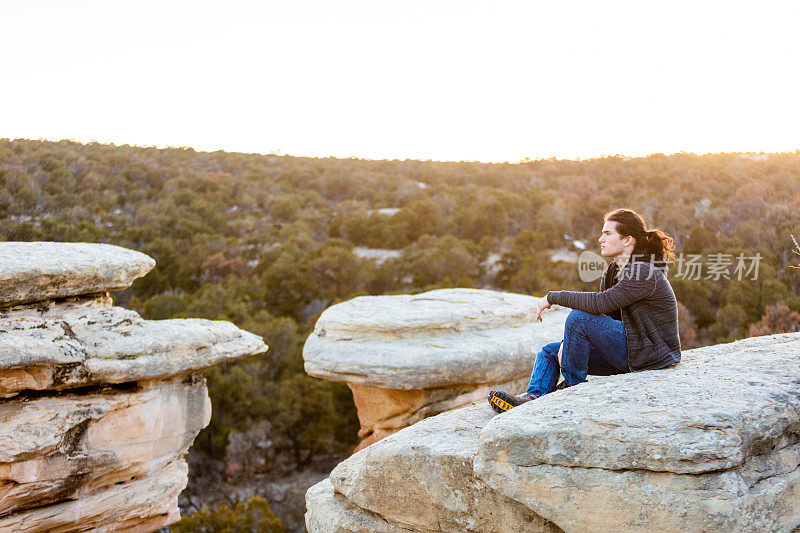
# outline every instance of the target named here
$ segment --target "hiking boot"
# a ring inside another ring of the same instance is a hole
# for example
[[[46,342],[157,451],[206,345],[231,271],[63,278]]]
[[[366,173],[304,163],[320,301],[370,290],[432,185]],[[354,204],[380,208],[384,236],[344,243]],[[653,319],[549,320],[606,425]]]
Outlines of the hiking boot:
[[[488,400],[492,408],[498,413],[502,413],[522,404],[537,398],[537,397],[527,393],[517,396],[513,396],[503,391],[493,390],[489,392]]]

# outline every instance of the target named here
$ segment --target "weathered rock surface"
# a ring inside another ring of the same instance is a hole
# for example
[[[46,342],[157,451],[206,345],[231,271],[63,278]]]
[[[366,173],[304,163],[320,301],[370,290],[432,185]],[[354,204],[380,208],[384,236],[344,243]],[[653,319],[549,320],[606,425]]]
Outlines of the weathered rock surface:
[[[0,476],[5,482],[0,488],[0,515],[55,502],[133,479],[156,474],[188,450],[197,433],[208,424],[210,417],[210,403],[202,376],[190,376],[184,380],[148,382],[136,387],[106,388],[89,394],[49,396],[33,399],[18,399],[0,403]]]
[[[555,527],[521,504],[493,490],[474,475],[472,462],[476,453],[481,428],[490,421],[494,413],[487,405],[479,404],[429,418],[390,436],[352,456],[338,465],[329,476],[334,491],[327,490],[324,481],[308,492],[307,528],[311,531],[326,531],[331,529],[311,529],[313,524],[338,525],[340,516],[344,524],[359,523],[355,510],[360,509],[367,511],[363,520],[373,524],[378,516],[397,530],[424,531],[470,531],[491,532],[520,531],[559,531]],[[358,530],[346,525],[343,531]]]
[[[411,531],[409,529],[396,524],[392,524],[379,515],[360,508],[335,492],[329,478],[311,487],[306,494],[306,507],[308,511],[306,515],[306,527],[308,531],[323,531],[329,533],[395,533]]]
[[[0,531],[33,533],[44,532],[109,531],[120,532],[146,532],[153,531],[180,520],[180,514],[177,503],[177,496],[187,484],[187,467],[184,459],[177,459],[153,475],[92,492],[76,495],[80,499],[68,500],[51,505],[31,509],[0,518]]]
[[[155,260],[140,252],[106,244],[41,242],[0,242],[0,307],[55,298],[59,298],[125,289],[137,278],[143,276],[155,266]]]
[[[355,451],[359,450],[397,431],[430,416],[469,405],[474,402],[486,398],[490,389],[498,389],[521,392],[526,390],[529,380],[528,375],[505,382],[485,384],[467,384],[429,389],[416,389],[408,390],[386,389],[348,384],[352,392],[361,426],[358,435],[363,439]]]
[[[55,390],[91,385],[120,383],[171,376],[190,371],[195,371],[264,350],[262,339],[227,322],[198,319],[144,320],[135,312],[110,305],[110,299],[98,298],[0,311],[0,396],[10,396],[24,390]]]
[[[369,296],[361,297],[333,306],[322,313],[304,347],[305,370],[310,375],[330,380],[347,382],[353,392],[361,424],[359,449],[423,418],[465,405],[485,397],[491,388],[500,388],[521,392],[526,388],[536,354],[545,343],[561,340],[568,310],[561,308],[543,313],[543,323],[535,320],[538,298],[517,294],[475,289],[443,289],[416,295]]]
[[[475,467],[476,473],[494,487],[569,530],[597,531],[610,529],[680,531],[692,530],[791,531],[800,521],[800,333],[746,339],[740,342],[685,352],[683,363],[671,369],[597,379],[574,389],[548,396],[496,418],[484,428]]]
[[[589,382],[551,394],[497,416],[484,403],[429,418],[376,443],[341,463],[331,474],[331,490],[322,483],[309,492],[308,531],[323,531],[317,525],[359,524],[359,509],[370,520],[384,519],[413,531],[455,531],[476,528],[468,519],[470,509],[482,509],[491,500],[498,531],[531,531],[542,525],[572,531],[792,531],[800,526],[800,333],[761,337],[683,352],[683,362],[669,369],[606,377],[593,377]],[[536,526],[517,524],[512,517],[522,509],[539,517]]]
[[[152,260],[137,253],[103,245],[44,246],[52,243],[2,243],[3,256],[0,262],[0,278],[7,297],[0,309],[0,420],[0,531],[153,531],[179,519],[178,496],[187,483],[187,468],[184,457],[195,437],[210,421],[210,403],[201,370],[210,366],[267,350],[261,339],[228,323],[195,319],[146,321],[134,312],[113,306],[105,289],[127,287],[134,278],[152,269]],[[20,287],[14,287],[16,275],[20,276]],[[28,298],[46,298],[33,302]]]
[[[499,382],[530,373],[534,355],[545,343],[563,339],[563,325],[569,310],[563,308],[543,313],[543,323],[535,320],[538,298],[519,294],[473,289],[443,289],[415,295],[363,296],[333,306],[322,313],[304,347],[305,371],[312,376],[366,386],[390,389],[427,389],[457,384]]]

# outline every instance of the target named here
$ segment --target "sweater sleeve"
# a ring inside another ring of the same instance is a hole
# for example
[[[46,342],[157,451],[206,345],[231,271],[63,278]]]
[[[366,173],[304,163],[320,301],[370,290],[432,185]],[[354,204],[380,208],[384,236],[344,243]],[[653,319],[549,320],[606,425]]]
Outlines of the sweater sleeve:
[[[547,294],[547,299],[549,303],[580,310],[594,314],[606,314],[629,305],[634,302],[649,297],[654,293],[656,285],[656,279],[651,272],[647,272],[642,266],[637,265],[630,275],[622,276],[618,282],[609,289],[599,293],[591,292],[567,291],[552,291]]]

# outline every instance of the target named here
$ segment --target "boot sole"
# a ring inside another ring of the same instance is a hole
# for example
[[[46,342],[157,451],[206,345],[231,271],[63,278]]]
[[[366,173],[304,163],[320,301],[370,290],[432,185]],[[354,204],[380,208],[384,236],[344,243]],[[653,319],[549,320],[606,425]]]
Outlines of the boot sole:
[[[501,391],[492,391],[489,400],[491,407],[498,413],[502,413],[507,411],[511,409],[516,406],[508,402],[509,396]]]

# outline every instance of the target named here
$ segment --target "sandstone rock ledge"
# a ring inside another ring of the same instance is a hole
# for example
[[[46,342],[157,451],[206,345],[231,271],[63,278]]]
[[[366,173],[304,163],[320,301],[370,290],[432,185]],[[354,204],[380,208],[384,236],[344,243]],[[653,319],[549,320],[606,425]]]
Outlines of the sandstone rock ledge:
[[[329,380],[346,382],[352,391],[361,424],[359,449],[429,416],[466,405],[487,395],[489,388],[499,388],[521,392],[527,387],[535,355],[545,343],[561,340],[568,309],[556,308],[545,313],[542,322],[535,321],[538,298],[519,294],[473,289],[442,289],[414,295],[365,296],[335,305],[323,312],[304,346],[305,370],[309,375]]]
[[[262,339],[225,322],[194,319],[148,321],[131,311],[112,306],[107,290],[124,288],[153,267],[153,260],[143,254],[108,245],[49,243],[0,243],[0,383],[0,531],[152,531],[180,519],[176,499],[188,482],[185,455],[197,434],[210,422],[210,403],[201,369],[266,350]]]
[[[309,531],[658,531],[761,531],[791,532],[800,526],[800,333],[755,338],[683,352],[683,362],[669,369],[590,379],[588,383],[554,393],[497,416],[483,402],[418,422],[351,456],[308,492],[306,521]]]

